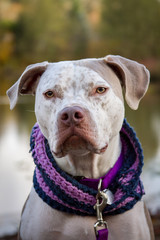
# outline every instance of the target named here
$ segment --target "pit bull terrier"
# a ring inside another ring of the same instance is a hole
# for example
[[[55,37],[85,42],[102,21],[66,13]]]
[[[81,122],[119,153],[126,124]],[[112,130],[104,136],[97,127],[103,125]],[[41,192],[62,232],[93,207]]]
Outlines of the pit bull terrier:
[[[147,240],[154,239],[153,230],[149,214],[141,198],[144,193],[143,187],[139,179],[141,171],[141,151],[137,150],[136,138],[124,120],[125,111],[124,107],[123,92],[127,103],[131,109],[136,110],[149,85],[149,72],[143,65],[120,56],[108,55],[103,58],[72,61],[64,61],[56,63],[43,62],[28,66],[19,79],[7,92],[10,102],[10,109],[14,108],[20,94],[35,94],[35,111],[37,122],[32,131],[31,140],[31,150],[36,166],[34,177],[34,185],[25,204],[22,214],[19,233],[19,239],[26,240],[78,240],[104,239],[115,240]],[[106,187],[109,190],[111,201],[109,206],[109,195],[106,195]],[[110,181],[101,189],[103,182]],[[110,173],[111,180],[107,179]],[[126,149],[132,147],[132,151]],[[94,179],[96,187],[89,184],[94,185]],[[118,191],[115,186],[119,186]],[[129,171],[125,172],[127,167]]]

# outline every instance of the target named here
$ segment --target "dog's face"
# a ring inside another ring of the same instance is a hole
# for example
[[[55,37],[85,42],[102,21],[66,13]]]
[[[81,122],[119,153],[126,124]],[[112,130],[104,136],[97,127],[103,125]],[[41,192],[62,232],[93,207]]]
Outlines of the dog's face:
[[[124,105],[122,99],[115,93],[113,88],[109,83],[109,81],[117,82],[120,86],[119,80],[112,70],[108,67],[107,81],[103,78],[95,71],[85,66],[76,65],[70,62],[63,62],[50,65],[41,77],[36,90],[35,113],[42,132],[47,139],[48,139],[51,150],[55,156],[60,157],[64,156],[69,153],[83,155],[88,153],[89,151],[95,153],[100,153],[104,152],[113,137],[118,134],[121,128],[124,116]],[[119,95],[121,95],[121,88],[119,85]]]
[[[106,56],[105,58],[97,59],[88,59],[76,61],[71,61],[55,63],[50,63],[46,62],[30,65],[24,72],[18,81],[9,89],[7,93],[10,99],[11,109],[15,106],[19,94],[36,94],[35,108],[36,116],[42,132],[49,142],[51,150],[56,157],[62,157],[68,154],[85,155],[89,152],[99,154],[104,153],[111,141],[119,132],[121,128],[124,116],[124,107],[122,93],[122,88],[124,86],[125,98],[129,106],[133,109],[137,109],[140,100],[144,95],[147,90],[149,82],[149,72],[144,66],[135,62],[119,56]]]

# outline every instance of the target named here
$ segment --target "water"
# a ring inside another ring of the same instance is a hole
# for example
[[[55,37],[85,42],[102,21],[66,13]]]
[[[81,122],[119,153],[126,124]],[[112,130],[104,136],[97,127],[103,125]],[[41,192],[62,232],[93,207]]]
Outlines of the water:
[[[0,97],[0,236],[7,234],[11,234],[17,232],[18,223],[23,205],[30,191],[32,185],[33,161],[29,152],[29,142],[30,132],[36,120],[34,114],[34,99],[30,97],[21,98],[21,101],[12,112],[9,109],[8,100],[4,97]],[[143,100],[138,110],[136,111],[130,110],[126,105],[126,116],[128,121],[135,129],[144,149],[145,163],[143,171],[143,178],[145,189],[147,194],[145,198],[147,204],[150,210],[153,214],[160,210],[160,204],[159,200],[160,196],[160,133],[160,99],[159,94],[152,94],[150,91]]]

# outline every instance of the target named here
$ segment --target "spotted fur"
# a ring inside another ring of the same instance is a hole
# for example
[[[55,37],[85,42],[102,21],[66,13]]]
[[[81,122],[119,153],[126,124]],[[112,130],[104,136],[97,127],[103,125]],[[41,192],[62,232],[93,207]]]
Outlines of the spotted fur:
[[[149,72],[144,66],[134,61],[118,56],[109,55],[105,57],[97,59],[86,59],[75,61],[66,61],[55,63],[44,62],[31,65],[27,67],[19,79],[7,92],[10,102],[10,108],[13,109],[17,102],[20,94],[31,94],[35,95],[35,111],[37,120],[42,133],[47,139],[52,153],[59,167],[66,172],[74,176],[84,176],[90,178],[98,178],[104,175],[114,164],[120,155],[121,149],[121,143],[119,133],[123,122],[125,109],[122,92],[124,88],[124,97],[128,105],[133,109],[137,109],[140,101],[146,92],[149,84]],[[95,217],[83,217],[60,212],[52,209],[43,202],[32,189],[21,218],[20,235],[21,240],[35,239],[33,240],[58,239],[94,239],[93,225],[96,221]],[[149,227],[146,213],[143,202],[138,202],[132,210],[120,215],[107,218],[110,234],[108,240],[123,239],[145,240],[154,239],[151,226]],[[72,108],[80,110],[79,116],[83,114],[83,119],[77,123],[70,122],[69,128],[62,120],[62,112]],[[96,89],[103,86],[106,90],[103,94],[98,94]],[[47,98],[47,91],[53,91],[53,97]]]

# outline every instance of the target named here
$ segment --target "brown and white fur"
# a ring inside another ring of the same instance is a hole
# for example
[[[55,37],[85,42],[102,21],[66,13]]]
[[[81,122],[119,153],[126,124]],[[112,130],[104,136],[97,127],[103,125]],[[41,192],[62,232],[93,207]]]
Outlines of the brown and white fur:
[[[28,66],[19,79],[7,92],[12,110],[16,104],[19,94],[35,94],[35,114],[41,130],[43,134],[48,140],[52,152],[58,165],[65,171],[74,176],[84,176],[88,178],[98,178],[106,174],[108,170],[112,167],[120,155],[121,149],[121,143],[119,134],[123,121],[125,112],[122,91],[123,88],[126,101],[133,110],[137,109],[140,101],[146,92],[149,84],[149,72],[144,66],[134,61],[119,56],[109,55],[105,57],[97,59],[87,59],[76,61],[66,61],[55,63],[44,62]],[[94,229],[93,226],[96,221],[96,217],[84,217],[61,212],[53,209],[41,200],[32,187],[32,189],[22,213],[19,236],[23,240],[74,240],[76,239],[87,240],[95,239]],[[113,216],[105,217],[109,228],[109,240],[147,240],[154,239],[154,236],[150,217],[143,201],[139,201],[133,209],[121,214]]]

